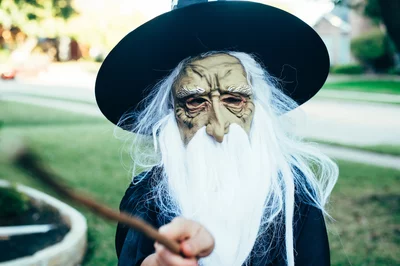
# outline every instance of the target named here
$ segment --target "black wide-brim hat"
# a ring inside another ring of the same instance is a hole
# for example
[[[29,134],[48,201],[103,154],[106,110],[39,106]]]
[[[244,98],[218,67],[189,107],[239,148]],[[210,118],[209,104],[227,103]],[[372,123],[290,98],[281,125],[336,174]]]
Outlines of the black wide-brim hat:
[[[295,16],[278,8],[258,3],[245,1],[214,1],[212,2],[195,4],[170,11],[151,20],[137,28],[124,37],[107,56],[100,69],[97,77],[95,89],[97,104],[102,112],[112,123],[117,124],[125,112],[132,110],[140,111],[144,107],[138,104],[151,92],[147,89],[154,85],[169,74],[184,58],[196,56],[204,52],[229,50],[253,54],[271,75],[281,79],[283,91],[300,105],[314,96],[323,85],[329,72],[329,56],[325,45],[316,32],[307,24]]]

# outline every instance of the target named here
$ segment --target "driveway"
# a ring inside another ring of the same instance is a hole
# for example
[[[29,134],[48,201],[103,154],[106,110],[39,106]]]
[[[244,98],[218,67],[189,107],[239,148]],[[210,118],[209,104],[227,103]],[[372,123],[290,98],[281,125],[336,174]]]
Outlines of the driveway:
[[[390,144],[400,145],[400,105],[371,103],[365,102],[354,102],[346,100],[332,99],[316,97],[288,114],[290,117],[294,118],[297,132],[305,137],[348,144],[367,145]],[[39,98],[44,97],[49,99],[54,98],[64,100],[75,101],[79,103],[90,103],[89,112],[93,113],[97,106],[95,106],[95,99],[93,90],[94,84],[94,79],[89,84],[79,86],[68,84],[62,85],[37,83],[32,84],[21,81],[0,81],[0,97],[4,99],[8,97],[8,99],[20,97],[20,100],[29,101],[33,97]],[[58,103],[53,101],[51,105],[56,108]],[[35,101],[44,103],[43,98],[42,100],[36,99]],[[60,103],[60,107],[65,105]]]
[[[348,144],[365,145],[392,144],[400,145],[400,105],[355,102],[340,100],[313,99],[303,105],[299,110],[292,111],[290,116],[296,118],[298,125],[298,132],[307,137]]]

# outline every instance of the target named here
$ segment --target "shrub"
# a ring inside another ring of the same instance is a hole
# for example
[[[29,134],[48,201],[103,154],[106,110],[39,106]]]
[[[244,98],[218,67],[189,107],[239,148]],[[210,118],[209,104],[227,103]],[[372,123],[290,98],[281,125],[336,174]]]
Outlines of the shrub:
[[[330,72],[336,74],[360,74],[364,73],[364,69],[361,65],[357,64],[350,64],[346,65],[340,65],[331,67]]]
[[[16,189],[8,187],[0,187],[0,218],[3,218],[16,216],[25,211],[29,208],[29,198],[25,195],[17,191]]]
[[[400,75],[400,69],[398,66],[397,68],[395,67],[388,69],[387,73],[393,75]]]
[[[351,42],[351,52],[358,60],[364,64],[371,66],[376,69],[389,68],[393,64],[392,57],[393,52],[390,46],[389,40],[386,34],[378,30],[374,30],[370,32],[353,39]]]

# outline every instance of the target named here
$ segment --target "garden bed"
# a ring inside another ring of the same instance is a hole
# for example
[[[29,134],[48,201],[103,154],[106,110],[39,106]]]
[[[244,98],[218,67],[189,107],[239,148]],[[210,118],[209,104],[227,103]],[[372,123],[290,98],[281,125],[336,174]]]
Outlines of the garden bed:
[[[59,212],[54,208],[41,202],[30,199],[27,203],[27,209],[20,214],[6,217],[0,217],[0,227],[35,225],[51,225],[53,228],[46,232],[25,233],[19,234],[15,234],[5,237],[0,237],[0,250],[2,251],[0,254],[0,262],[3,262],[32,255],[38,251],[61,241],[70,229],[69,225],[63,220]],[[13,230],[17,232],[19,230]]]
[[[29,198],[27,209],[18,215],[5,217],[0,217],[0,231],[14,227],[12,236],[0,237],[0,265],[56,265],[71,266],[80,264],[84,256],[86,248],[86,234],[87,228],[85,219],[79,212],[67,205],[48,195],[28,187],[18,185],[16,190]],[[42,232],[26,233],[15,233],[15,226],[22,226],[43,225],[41,226],[52,225],[49,229]],[[0,187],[8,187],[11,185],[7,182],[0,179]]]

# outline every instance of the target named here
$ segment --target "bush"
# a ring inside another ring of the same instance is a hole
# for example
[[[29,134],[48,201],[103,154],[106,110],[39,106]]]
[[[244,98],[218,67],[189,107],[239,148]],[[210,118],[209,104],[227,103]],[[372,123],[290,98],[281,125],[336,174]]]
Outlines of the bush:
[[[25,211],[29,208],[29,198],[25,195],[17,191],[16,189],[7,187],[0,187],[0,218],[4,218],[17,216]]]
[[[381,57],[385,55],[387,46],[387,40],[385,34],[378,30],[376,30],[360,36],[351,40],[351,51],[355,57],[362,61],[369,61],[374,60]]]
[[[387,73],[391,75],[400,75],[400,69],[398,66],[397,68],[395,67],[391,68],[390,68]]]
[[[368,33],[355,38],[351,42],[351,52],[358,60],[364,64],[371,66],[376,69],[382,69],[391,67],[393,63],[392,57],[393,51],[390,46],[389,39],[386,34],[379,30],[375,30]]]
[[[350,64],[348,65],[340,65],[331,67],[330,72],[336,74],[360,74],[364,73],[364,67],[358,64]]]

